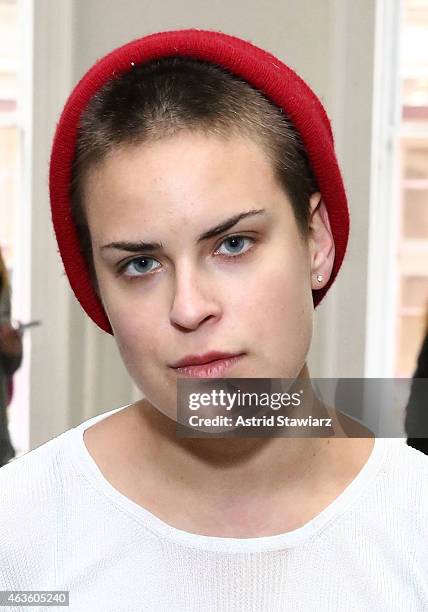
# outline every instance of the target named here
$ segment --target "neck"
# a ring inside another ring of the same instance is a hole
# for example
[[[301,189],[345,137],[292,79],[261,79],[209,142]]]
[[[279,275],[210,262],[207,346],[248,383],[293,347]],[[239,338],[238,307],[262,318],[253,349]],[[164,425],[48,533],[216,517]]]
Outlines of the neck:
[[[285,488],[292,490],[303,485],[310,487],[326,470],[331,461],[332,449],[340,439],[307,437],[223,438],[178,438],[176,434],[176,423],[151,405],[146,399],[138,404],[139,408],[138,413],[141,423],[148,434],[146,438],[153,441],[153,465],[160,478],[166,474],[170,482],[181,483],[189,492],[193,491],[200,496],[204,488],[208,494],[218,495],[220,490],[226,496],[233,492],[235,497],[254,494],[255,483],[260,494],[274,493]],[[310,379],[306,364],[299,374],[298,379]],[[306,397],[305,405],[312,400]]]

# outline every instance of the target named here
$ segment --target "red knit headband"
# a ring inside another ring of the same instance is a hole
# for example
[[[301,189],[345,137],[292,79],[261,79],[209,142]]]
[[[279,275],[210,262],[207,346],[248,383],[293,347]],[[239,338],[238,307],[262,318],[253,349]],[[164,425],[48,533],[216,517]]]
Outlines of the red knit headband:
[[[173,55],[180,55],[213,62],[242,78],[263,93],[285,112],[301,136],[328,213],[335,246],[335,258],[332,273],[328,283],[321,289],[313,290],[313,302],[316,307],[333,282],[341,265],[347,245],[349,230],[349,217],[346,196],[340,171],[335,155],[333,137],[329,121],[322,104],[309,87],[297,74],[274,56],[246,41],[218,32],[189,29],[152,34],[124,45],[108,54],[94,64],[74,88],[65,105],[56,130],[51,154],[49,183],[52,219],[62,261],[71,286],[82,307],[97,325],[106,332],[113,334],[107,315],[91,284],[90,276],[71,217],[70,188],[72,166],[75,150],[79,119],[93,96],[109,79],[131,70],[131,63],[137,65],[151,60]]]

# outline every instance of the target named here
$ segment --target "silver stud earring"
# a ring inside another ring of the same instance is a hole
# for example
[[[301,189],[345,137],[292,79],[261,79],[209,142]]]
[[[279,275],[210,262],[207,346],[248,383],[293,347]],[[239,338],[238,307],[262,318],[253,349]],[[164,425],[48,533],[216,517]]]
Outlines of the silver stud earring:
[[[322,282],[323,278],[323,276],[319,274],[318,276],[317,274],[317,280],[318,282]]]

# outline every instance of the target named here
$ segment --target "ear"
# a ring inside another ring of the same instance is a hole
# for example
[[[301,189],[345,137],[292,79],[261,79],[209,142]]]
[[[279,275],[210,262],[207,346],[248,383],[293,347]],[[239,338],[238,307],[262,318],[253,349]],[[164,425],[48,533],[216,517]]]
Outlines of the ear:
[[[332,271],[335,255],[335,249],[334,240],[332,234],[327,210],[320,193],[316,191],[310,198],[309,244],[310,253],[311,275],[311,283],[312,289],[319,289],[325,286],[329,281]],[[322,276],[322,280],[318,281],[318,276]]]

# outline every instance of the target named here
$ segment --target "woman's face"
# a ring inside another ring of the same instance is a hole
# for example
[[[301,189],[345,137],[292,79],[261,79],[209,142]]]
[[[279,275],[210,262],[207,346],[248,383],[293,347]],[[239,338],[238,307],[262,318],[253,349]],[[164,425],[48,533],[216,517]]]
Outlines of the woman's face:
[[[117,150],[89,173],[85,187],[85,203],[93,247],[94,262],[102,301],[126,367],[139,389],[153,405],[166,414],[175,416],[177,372],[170,366],[186,355],[218,351],[245,354],[223,377],[248,378],[295,378],[304,366],[311,339],[313,307],[311,290],[313,250],[300,236],[289,199],[276,181],[269,161],[261,148],[250,140],[234,137],[227,139],[195,133],[182,133],[161,141]],[[253,213],[217,235],[200,239],[203,234],[236,216],[249,211]],[[159,247],[136,247],[133,251],[113,243],[158,243]]]

